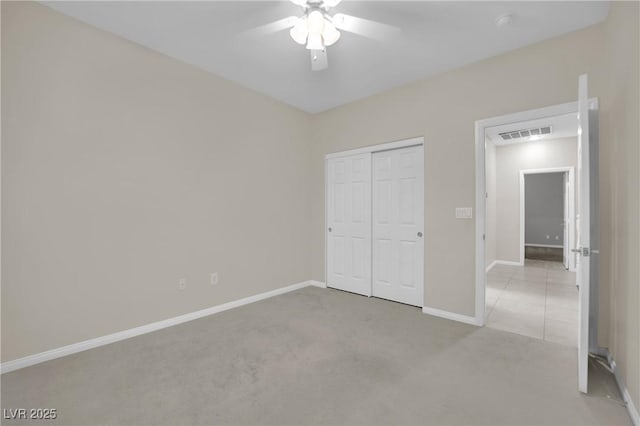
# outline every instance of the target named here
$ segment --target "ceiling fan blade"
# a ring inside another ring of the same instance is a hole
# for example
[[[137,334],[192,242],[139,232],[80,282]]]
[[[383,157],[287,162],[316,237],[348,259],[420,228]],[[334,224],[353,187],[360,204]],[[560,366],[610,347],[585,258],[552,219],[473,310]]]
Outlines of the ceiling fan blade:
[[[349,15],[338,13],[332,17],[333,23],[337,29],[349,32],[373,39],[384,41],[396,36],[401,30],[397,27]]]
[[[327,7],[332,8],[338,5],[342,0],[324,0],[323,4]]]
[[[307,1],[305,0],[290,0],[291,2],[292,3],[298,6],[305,7],[307,6]]]
[[[312,71],[321,71],[328,68],[328,60],[327,56],[326,49],[320,50],[310,50],[310,55]]]
[[[295,16],[291,16],[260,26],[256,27],[252,29],[240,33],[240,36],[249,37],[257,37],[264,36],[288,29],[294,26],[298,22],[299,18]]]

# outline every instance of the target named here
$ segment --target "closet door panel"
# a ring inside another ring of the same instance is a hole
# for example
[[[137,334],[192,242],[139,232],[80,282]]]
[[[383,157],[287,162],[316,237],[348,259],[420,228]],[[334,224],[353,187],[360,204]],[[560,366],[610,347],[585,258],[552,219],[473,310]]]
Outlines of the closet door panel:
[[[373,153],[373,225],[372,229],[373,249],[373,265],[372,292],[373,296],[379,297],[417,306],[423,306],[423,267],[424,263],[423,216],[424,205],[423,194],[423,150],[421,146]]]
[[[327,160],[327,175],[327,286],[334,288],[370,296],[371,292],[371,153]]]

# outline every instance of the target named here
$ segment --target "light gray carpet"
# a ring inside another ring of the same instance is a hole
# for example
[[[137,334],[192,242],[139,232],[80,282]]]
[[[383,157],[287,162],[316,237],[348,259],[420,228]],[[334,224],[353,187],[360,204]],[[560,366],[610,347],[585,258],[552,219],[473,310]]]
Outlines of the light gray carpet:
[[[387,301],[317,288],[307,288],[291,293],[149,334],[2,375],[2,408],[57,408],[60,417],[51,423],[69,425],[118,424],[370,424],[631,424],[625,408],[606,396],[616,397],[612,379],[601,372],[594,373],[589,397],[576,392],[576,349],[487,328],[479,328],[423,315],[419,309]],[[4,420],[3,424],[46,424],[41,421],[13,422]]]

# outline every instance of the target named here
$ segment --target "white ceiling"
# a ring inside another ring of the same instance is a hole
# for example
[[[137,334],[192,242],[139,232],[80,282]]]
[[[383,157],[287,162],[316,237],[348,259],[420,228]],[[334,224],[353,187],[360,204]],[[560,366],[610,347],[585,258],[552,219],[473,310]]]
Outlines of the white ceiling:
[[[506,125],[492,127],[485,129],[485,137],[496,145],[499,146],[530,142],[531,140],[527,138],[520,138],[506,141],[502,139],[499,133],[531,129],[549,126],[551,127],[551,134],[540,137],[536,140],[551,139],[555,139],[571,137],[577,137],[578,133],[578,121],[577,114],[573,113],[535,120],[514,123]]]
[[[341,39],[328,49],[329,69],[312,73],[308,53],[304,47],[294,43],[287,31],[259,37],[241,37],[243,31],[292,15],[299,15],[301,9],[288,1],[227,1],[171,2],[151,1],[129,2],[72,1],[68,2],[43,2],[48,6],[65,14],[248,87],[311,113],[322,111],[473,62],[598,23],[606,18],[609,7],[608,2],[583,1],[579,2],[480,2],[366,1],[344,1],[332,10],[396,26],[402,30],[395,36],[381,41],[343,32]],[[496,18],[506,13],[514,14],[512,25],[497,28]]]

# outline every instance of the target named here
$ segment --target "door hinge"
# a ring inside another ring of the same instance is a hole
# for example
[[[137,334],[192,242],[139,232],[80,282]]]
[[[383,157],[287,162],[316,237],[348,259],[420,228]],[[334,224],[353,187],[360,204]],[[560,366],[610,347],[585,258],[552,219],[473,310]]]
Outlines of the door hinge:
[[[484,233],[482,237],[483,239],[484,242],[486,240],[486,236]]]

